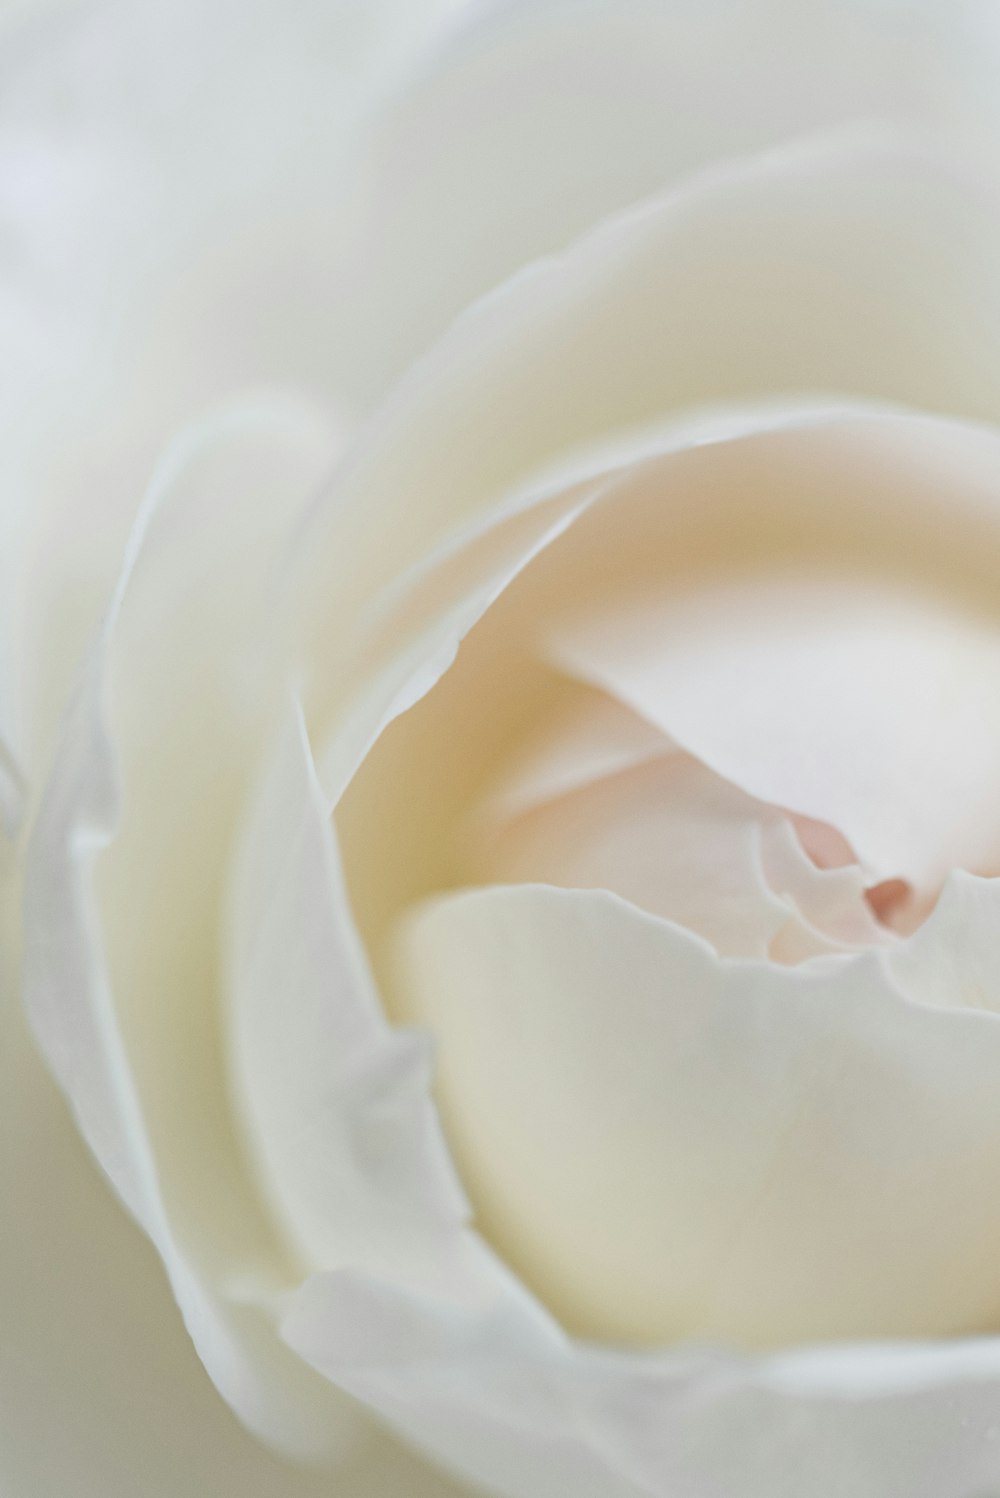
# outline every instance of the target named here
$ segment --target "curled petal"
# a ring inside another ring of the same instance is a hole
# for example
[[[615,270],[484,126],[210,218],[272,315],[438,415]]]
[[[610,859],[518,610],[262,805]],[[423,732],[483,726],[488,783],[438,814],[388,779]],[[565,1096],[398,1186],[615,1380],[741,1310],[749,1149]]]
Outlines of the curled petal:
[[[748,411],[707,429],[696,421],[646,436],[628,461],[586,484],[543,486],[532,503],[513,498],[394,584],[370,618],[369,662],[384,653],[410,684],[392,729],[370,754],[355,752],[340,789],[365,760],[339,811],[356,914],[373,949],[393,909],[436,888],[513,878],[610,887],[649,907],[655,843],[669,865],[670,836],[642,814],[628,819],[640,842],[607,860],[617,823],[607,775],[621,771],[620,788],[648,785],[657,747],[679,743],[716,773],[703,786],[738,786],[748,802],[736,818],[762,825],[744,849],[744,882],[767,915],[751,946],[693,922],[732,954],[766,953],[785,961],[892,940],[865,892],[900,863],[925,902],[954,856],[987,867],[1000,851],[1000,815],[993,772],[996,703],[975,686],[999,647],[991,600],[1000,553],[1000,449],[992,432],[971,424],[878,409],[823,408],[791,413]],[[413,650],[425,650],[470,579],[485,580],[446,661],[414,688]],[[656,895],[656,911],[685,920],[688,894],[711,914],[710,886],[687,880],[679,850],[671,890]],[[490,567],[519,548],[523,562],[486,586]],[[780,811],[791,810],[798,833],[779,829]],[[351,716],[335,743],[351,743]],[[720,844],[712,868],[727,873]],[[779,907],[792,917],[779,936]],[[850,867],[858,846],[867,867]]]

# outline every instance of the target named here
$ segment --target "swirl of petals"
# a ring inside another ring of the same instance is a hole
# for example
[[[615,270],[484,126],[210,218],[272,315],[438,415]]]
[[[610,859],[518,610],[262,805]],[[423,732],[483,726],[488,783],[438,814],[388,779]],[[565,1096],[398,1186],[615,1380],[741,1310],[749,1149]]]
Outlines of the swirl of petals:
[[[311,409],[214,429],[183,458],[136,533],[119,593],[68,716],[28,855],[26,906],[28,1004],[39,1038],[96,1155],[160,1251],[206,1366],[244,1420],[283,1449],[311,1455],[330,1449],[352,1394],[455,1470],[516,1498],[570,1491],[599,1498],[713,1489],[731,1481],[769,1498],[809,1444],[835,1445],[863,1471],[867,1452],[916,1496],[993,1480],[993,1449],[964,1440],[950,1404],[957,1381],[971,1419],[985,1420],[1000,1387],[1000,1356],[993,1338],[781,1352],[607,1351],[571,1333],[475,1228],[431,1099],[427,1040],[389,1023],[344,882],[348,864],[378,856],[332,816],[367,762],[461,664],[461,644],[529,591],[533,575],[650,473],[757,442],[888,454],[876,475],[888,535],[899,520],[893,456],[913,439],[961,495],[966,547],[995,539],[997,440],[984,426],[1000,413],[997,204],[920,149],[859,136],[730,163],[627,214],[478,303],[397,388],[299,530],[299,548],[281,564],[302,708],[273,677],[273,639],[245,666],[268,568],[337,447]],[[1000,1146],[995,1088],[997,1020],[978,983],[995,923],[993,883],[966,876],[912,940],[934,944],[935,962],[908,965],[906,943],[810,972],[723,959],[701,939],[606,893],[539,886],[458,892],[417,906],[399,941],[411,955],[410,1018],[448,1011],[440,1074],[449,1098],[484,1080],[481,1141],[500,1171],[524,1141],[487,1137],[503,1117],[504,1053],[461,1015],[471,981],[481,1016],[495,1012],[506,954],[532,949],[561,981],[540,989],[538,969],[515,970],[525,1011],[553,1045],[566,1038],[564,1003],[595,1021],[574,1057],[583,1077],[602,1062],[602,955],[628,953],[637,1037],[654,1011],[669,1040],[702,1055],[701,1025],[734,1026],[746,1070],[709,1081],[747,1099],[744,1177],[710,1209],[746,1223],[751,1265],[772,1245],[767,1204],[803,1172],[809,1123],[825,1137],[846,1124],[837,1075],[851,1075],[863,1113],[847,1143],[877,1139],[900,1168],[899,1235],[926,1235],[885,1314],[884,1340],[901,1335],[929,1269],[954,1267],[957,1212],[965,1225],[956,1303],[926,1309],[927,1338],[990,1324],[1000,1296],[984,1246],[999,1223],[978,1185]],[[769,1308],[743,1291],[741,1260],[702,1284],[696,1244],[683,1246],[690,1285],[665,1315],[683,1335],[735,1324],[752,1347]],[[707,1100],[695,1075],[673,1098],[685,1131],[704,1121]],[[576,1117],[557,1095],[546,1123],[561,1160]],[[676,972],[703,1003],[661,1004],[664,972]],[[279,725],[263,766],[245,748],[270,721]],[[771,1066],[781,1084],[763,1109],[754,1070]],[[803,1261],[817,1274],[841,1240],[831,1233]],[[814,1474],[819,1498],[843,1492],[842,1471]],[[801,1230],[835,1227],[836,1192]],[[844,1323],[870,1325],[844,1280]],[[729,1149],[733,1119],[721,1118],[705,1147]],[[789,1335],[806,1341],[829,1330],[791,1317]],[[638,1076],[627,1042],[616,1060],[629,1086]],[[949,982],[940,950],[960,953],[961,971]],[[538,1044],[543,1093],[553,1056]],[[925,1196],[947,1199],[929,1226]]]

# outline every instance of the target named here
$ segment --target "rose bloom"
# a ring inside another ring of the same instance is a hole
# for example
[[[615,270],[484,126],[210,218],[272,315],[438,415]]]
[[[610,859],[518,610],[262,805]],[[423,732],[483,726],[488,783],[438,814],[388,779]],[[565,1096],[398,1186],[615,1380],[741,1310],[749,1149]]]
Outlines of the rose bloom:
[[[1000,1491],[1000,161],[994,105],[1000,26],[991,5],[607,0],[457,5],[440,0],[19,5],[0,29],[0,310],[5,354],[0,385],[0,809],[3,815],[3,1185],[0,1487],[19,1498],[239,1493],[242,1498],[459,1498],[980,1498]]]

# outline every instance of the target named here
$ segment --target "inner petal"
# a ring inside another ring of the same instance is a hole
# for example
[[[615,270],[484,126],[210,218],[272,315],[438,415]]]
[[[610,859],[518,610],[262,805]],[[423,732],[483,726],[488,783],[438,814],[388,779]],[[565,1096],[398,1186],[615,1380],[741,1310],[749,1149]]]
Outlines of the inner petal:
[[[904,933],[930,908],[953,864],[987,874],[1000,867],[1000,782],[992,774],[1000,743],[1000,626],[993,603],[1000,544],[1000,443],[979,429],[902,414],[856,412],[795,417],[779,428],[656,450],[607,475],[574,516],[490,603],[432,692],[389,725],[336,809],[355,914],[378,971],[384,937],[405,905],[437,890],[482,881],[484,866],[464,840],[480,809],[511,815],[660,752],[658,734],[756,801],[791,814],[797,833],[780,877],[766,848],[768,885],[829,937],[856,945],[841,919]],[[573,722],[573,703],[588,695],[643,721],[624,741],[603,721]],[[564,715],[553,745],[534,736],[553,710]],[[437,591],[440,578],[422,572],[416,589]]]
[[[835,828],[855,851],[872,884],[905,881],[924,897],[936,891],[953,866],[991,873],[1000,860],[1000,625],[946,599],[879,579],[798,572],[793,575],[770,571],[713,580],[696,589],[619,597],[551,623],[546,649],[557,667],[614,695],[749,794]]]
[[[485,809],[490,819],[508,819],[532,810],[564,794],[586,787],[605,777],[659,758],[675,747],[662,730],[603,693],[577,687],[568,698],[563,687],[549,712],[543,712],[537,725],[523,734],[519,746],[509,755],[496,788],[488,795]]]
[[[708,940],[721,955],[793,961],[884,942],[889,934],[865,899],[864,877],[845,841],[832,829],[806,821],[801,834],[780,809],[763,804],[681,749],[625,707],[598,692],[577,687],[567,701],[560,691],[552,709],[525,730],[494,785],[467,823],[467,868],[474,883],[547,883],[568,888],[602,888],[615,893],[641,908],[676,922]],[[815,850],[840,866],[824,869]]]
[[[646,765],[620,772],[552,801],[512,821],[484,848],[483,883],[547,883],[568,887],[609,889],[648,911],[670,918],[707,938],[722,954],[766,957],[771,942],[792,912],[769,888],[760,862],[759,829],[752,802],[686,754],[672,753]]]

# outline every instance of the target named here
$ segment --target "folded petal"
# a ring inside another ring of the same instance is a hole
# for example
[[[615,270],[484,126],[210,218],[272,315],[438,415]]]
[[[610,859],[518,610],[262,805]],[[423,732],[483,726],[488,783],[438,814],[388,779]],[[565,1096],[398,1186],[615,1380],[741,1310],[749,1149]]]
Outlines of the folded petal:
[[[770,956],[783,962],[797,961],[835,947],[854,948],[884,944],[892,940],[890,932],[878,921],[866,897],[865,880],[860,866],[853,861],[832,868],[819,866],[807,852],[792,820],[782,816],[768,822],[761,830],[761,859],[765,876],[774,893],[789,900],[802,917],[801,923],[788,923],[772,944]]]

